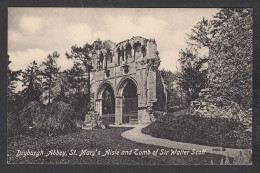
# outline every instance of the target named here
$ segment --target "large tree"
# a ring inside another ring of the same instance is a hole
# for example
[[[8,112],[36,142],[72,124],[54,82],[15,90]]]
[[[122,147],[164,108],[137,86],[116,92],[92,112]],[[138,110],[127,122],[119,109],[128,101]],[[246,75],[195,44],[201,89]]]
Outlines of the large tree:
[[[198,51],[202,52],[201,48],[208,48],[208,57],[209,61],[208,76],[209,86],[212,90],[211,94],[216,97],[222,97],[228,100],[230,100],[239,104],[246,109],[252,107],[252,70],[253,66],[252,61],[252,48],[253,28],[252,9],[246,8],[223,8],[215,15],[213,20],[202,19],[194,28],[190,34],[188,34],[188,39],[187,41],[191,47],[196,47]]]
[[[42,86],[43,84],[43,90],[47,92],[47,94],[45,97],[48,101],[48,105],[51,101],[52,97],[54,97],[52,88],[55,87],[56,81],[57,83],[59,69],[60,69],[57,64],[57,59],[59,58],[60,54],[59,55],[56,51],[51,54],[48,55],[46,59],[42,64],[43,70],[42,68],[41,74],[43,77],[43,81]]]
[[[178,78],[179,74],[176,72],[174,73],[171,71],[163,69],[162,70],[161,68],[160,73],[163,79],[165,86],[166,84],[167,96],[167,106],[168,110],[170,110],[176,106],[181,106],[183,103],[183,98],[182,100],[184,93],[183,95],[183,90],[177,85],[178,83]]]
[[[203,71],[200,71],[203,61],[204,60],[201,60],[196,52],[196,50],[188,49],[184,49],[186,50],[181,50],[179,55],[180,55],[179,61],[181,66],[181,71],[178,76],[178,83],[180,87],[184,90],[186,98],[186,102],[188,106],[190,105],[191,101],[192,101],[198,98],[198,95],[201,90],[202,89],[206,87],[207,80],[206,75]]]
[[[83,65],[85,69],[84,68],[85,75],[86,73],[87,83],[87,100],[90,101],[90,74],[92,67],[92,56],[93,46],[87,43],[82,47],[77,47],[76,45],[71,47],[71,51],[70,55],[67,51],[65,54],[68,59],[72,59],[77,62]]]
[[[15,70],[17,71],[12,70],[9,66],[11,62],[10,60],[9,62],[9,55],[7,56],[8,60],[7,75],[7,94],[8,104],[8,108],[14,108],[16,110],[22,109],[21,108],[23,104],[22,101],[22,97],[20,92],[16,92],[15,89],[16,91],[17,84],[20,80],[20,78],[19,78],[22,72],[22,70]]]
[[[88,80],[85,75],[86,71],[85,73],[84,67],[81,63],[77,62],[74,62],[74,64],[72,68],[68,70],[65,71],[66,77],[66,85],[68,89],[70,92],[69,96],[70,98],[70,103],[73,107],[76,112],[76,116],[79,120],[80,119],[84,120],[86,114],[89,110],[88,108],[89,101],[87,98],[88,95],[87,94],[85,89],[87,84],[88,84]]]
[[[41,86],[42,82],[40,75],[40,72],[39,67],[36,61],[32,61],[29,66],[23,71],[22,75],[23,77],[21,81],[23,82],[23,85],[21,86],[26,87],[22,90],[24,102],[25,104],[31,101],[40,101],[40,99],[42,92]]]
[[[82,65],[78,62],[74,62],[74,64],[72,68],[68,70],[65,71],[67,78],[67,83],[68,87],[72,92],[80,94],[80,93],[84,93],[85,86],[88,81],[86,80],[84,68],[82,68]]]
[[[212,53],[210,59],[210,66],[209,70],[210,74],[210,84],[213,90],[213,94],[216,96],[222,96],[239,104],[244,108],[248,109],[252,107],[252,90],[253,52],[253,28],[252,9],[242,8],[238,8],[232,9],[221,9],[219,13],[218,12],[213,21],[214,26],[217,30],[217,32],[212,40],[211,46],[212,48]]]
[[[204,18],[196,24],[193,29],[192,29],[190,34],[187,34],[188,38],[186,41],[190,46],[194,46],[197,48],[206,47],[210,47],[211,45],[212,39],[214,36],[216,32],[216,30],[213,26],[212,28],[212,22]]]

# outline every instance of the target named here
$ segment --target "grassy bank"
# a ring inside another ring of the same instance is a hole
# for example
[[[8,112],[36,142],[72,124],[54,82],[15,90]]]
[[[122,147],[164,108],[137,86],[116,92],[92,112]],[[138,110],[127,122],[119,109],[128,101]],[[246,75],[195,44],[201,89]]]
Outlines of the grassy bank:
[[[245,132],[245,127],[241,123],[226,119],[214,118],[209,118],[201,117],[193,115],[187,110],[184,110],[168,114],[160,118],[142,130],[142,133],[151,135],[151,136],[168,139],[175,141],[190,143],[205,145],[214,146],[228,147],[233,148],[251,148],[251,135],[249,132]]]
[[[157,147],[157,146],[141,144],[133,142],[122,137],[120,133],[131,128],[110,128],[112,129],[98,130],[92,130],[88,131],[80,130],[76,132],[62,135],[54,137],[45,136],[23,135],[16,136],[8,139],[8,163],[55,163],[68,164],[66,163],[75,164],[147,164],[179,164],[183,165],[188,164],[210,164],[212,159],[215,164],[219,164],[222,157],[224,156],[219,156],[211,154],[201,155],[187,156],[183,155],[179,156],[175,155],[160,156],[160,155],[155,156],[151,155],[147,156],[137,155],[124,155],[126,156],[119,155],[100,157],[102,156],[81,156],[83,157],[76,156],[72,156],[60,157],[56,156],[44,157],[45,156],[35,157],[30,156],[24,157],[15,157],[18,149],[21,150],[41,150],[48,151],[46,150],[56,149],[68,151],[72,149],[79,151],[83,149],[94,150],[96,149],[104,151],[108,149],[116,150],[123,150],[138,149],[144,151],[149,149],[151,150],[163,149],[163,147]]]

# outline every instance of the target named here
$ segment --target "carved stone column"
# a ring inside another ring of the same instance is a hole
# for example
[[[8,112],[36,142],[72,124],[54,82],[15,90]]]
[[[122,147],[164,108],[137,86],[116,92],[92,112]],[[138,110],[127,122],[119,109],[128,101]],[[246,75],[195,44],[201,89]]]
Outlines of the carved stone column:
[[[123,104],[123,100],[122,96],[117,96],[115,100],[115,124],[119,124],[122,123],[122,116],[123,110],[122,106],[123,108],[122,102]]]

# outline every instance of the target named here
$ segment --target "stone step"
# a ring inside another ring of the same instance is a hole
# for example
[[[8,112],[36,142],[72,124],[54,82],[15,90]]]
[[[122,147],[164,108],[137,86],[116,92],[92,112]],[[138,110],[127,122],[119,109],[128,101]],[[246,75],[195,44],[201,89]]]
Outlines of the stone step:
[[[138,124],[138,119],[129,119],[129,124]]]

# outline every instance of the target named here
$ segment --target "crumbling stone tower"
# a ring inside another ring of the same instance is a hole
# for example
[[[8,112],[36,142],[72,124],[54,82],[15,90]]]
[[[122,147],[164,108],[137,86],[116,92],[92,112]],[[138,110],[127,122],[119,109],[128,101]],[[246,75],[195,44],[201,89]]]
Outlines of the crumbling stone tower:
[[[140,37],[134,37],[117,44],[109,43],[112,50],[104,49],[97,51],[93,56],[93,60],[92,65],[93,65],[91,85],[91,99],[94,105],[94,108],[104,120],[110,123],[121,124],[125,123],[136,124],[145,124],[150,122],[149,108],[160,110],[166,109],[166,94],[164,84],[158,69],[160,62],[159,54],[157,50],[157,45],[155,39],[147,39]]]

